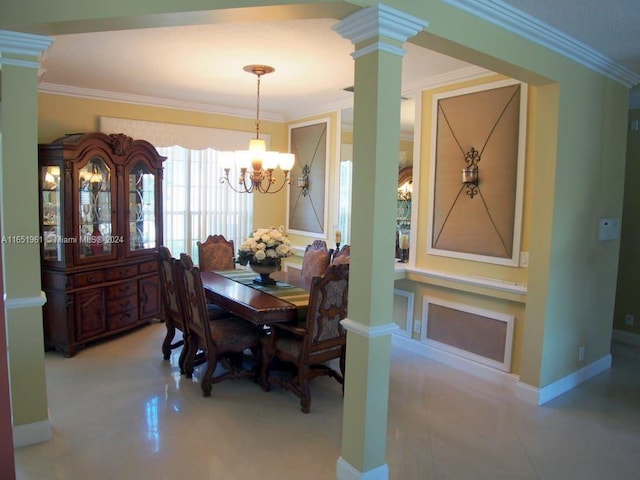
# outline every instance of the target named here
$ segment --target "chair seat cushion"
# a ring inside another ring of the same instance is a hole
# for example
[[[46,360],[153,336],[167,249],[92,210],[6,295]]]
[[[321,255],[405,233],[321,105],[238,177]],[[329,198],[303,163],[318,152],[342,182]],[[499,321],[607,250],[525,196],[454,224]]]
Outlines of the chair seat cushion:
[[[227,346],[236,344],[251,345],[257,344],[260,340],[261,332],[251,324],[245,320],[238,317],[228,317],[219,319],[214,322],[210,322],[209,326],[214,343],[219,346]]]
[[[276,350],[291,358],[299,358],[302,352],[303,343],[300,337],[288,336],[288,335],[277,339],[275,344]]]
[[[280,336],[276,339],[275,346],[276,351],[283,355],[292,358],[299,359],[302,354],[304,339],[298,336],[293,335],[287,332],[286,334]],[[334,350],[339,351],[342,347],[338,345],[322,349],[314,350],[313,351],[312,355],[317,355]]]

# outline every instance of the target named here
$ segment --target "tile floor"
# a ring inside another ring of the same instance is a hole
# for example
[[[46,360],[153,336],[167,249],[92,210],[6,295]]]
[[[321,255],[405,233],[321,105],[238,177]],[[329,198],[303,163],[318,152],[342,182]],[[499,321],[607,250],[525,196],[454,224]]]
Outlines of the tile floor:
[[[52,441],[15,450],[18,480],[132,479],[299,480],[334,480],[336,461],[340,453],[342,402],[340,385],[330,378],[317,378],[312,385],[311,414],[301,414],[298,400],[292,394],[276,389],[266,393],[246,378],[214,385],[211,399],[202,397],[196,375],[192,381],[180,376],[176,366],[177,356],[163,362],[159,347],[164,334],[163,324],[152,324],[119,338],[83,350],[70,360],[52,351],[45,355],[50,413],[54,434]],[[640,349],[614,344],[612,368],[540,408],[521,402],[508,390],[411,353],[393,348],[387,455],[391,480],[525,480],[628,480],[640,478]]]

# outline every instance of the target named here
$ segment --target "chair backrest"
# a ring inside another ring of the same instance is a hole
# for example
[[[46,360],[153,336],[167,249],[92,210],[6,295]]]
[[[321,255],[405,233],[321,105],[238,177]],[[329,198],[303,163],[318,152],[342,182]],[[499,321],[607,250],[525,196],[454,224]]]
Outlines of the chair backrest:
[[[159,271],[163,300],[165,308],[165,313],[167,320],[184,332],[185,330],[184,320],[179,297],[178,288],[175,277],[175,269],[174,264],[178,260],[173,258],[169,249],[163,245],[158,248],[158,257]]]
[[[323,275],[314,277],[312,281],[309,300],[306,322],[307,335],[305,339],[302,355],[307,355],[310,360],[320,356],[319,361],[326,359],[337,358],[345,344],[345,331],[339,321],[347,317],[349,264],[330,265]]]
[[[350,264],[350,245],[344,245],[341,249],[337,250],[333,253],[333,258],[332,256],[331,264]]]
[[[306,247],[302,265],[301,276],[305,281],[310,283],[312,278],[318,275],[322,275],[330,264],[332,251],[327,250],[326,242],[322,240],[315,240],[314,242]]]
[[[209,235],[204,242],[197,241],[199,264],[199,269],[202,271],[227,270],[235,268],[235,253],[233,240],[228,240],[222,235]]]
[[[199,344],[206,348],[211,348],[212,341],[208,325],[208,317],[205,294],[198,267],[194,266],[192,259],[188,254],[182,253],[180,256],[180,260],[175,262],[175,276],[179,287],[178,289],[184,310],[186,326],[191,336],[195,336],[198,340]]]

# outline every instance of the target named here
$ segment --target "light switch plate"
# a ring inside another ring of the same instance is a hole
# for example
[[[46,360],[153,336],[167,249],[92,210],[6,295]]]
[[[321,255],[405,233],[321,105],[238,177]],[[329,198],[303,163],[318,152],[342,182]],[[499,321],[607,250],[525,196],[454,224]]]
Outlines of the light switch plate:
[[[598,228],[598,241],[602,241],[615,240],[619,238],[620,230],[620,223],[619,218],[600,218]]]

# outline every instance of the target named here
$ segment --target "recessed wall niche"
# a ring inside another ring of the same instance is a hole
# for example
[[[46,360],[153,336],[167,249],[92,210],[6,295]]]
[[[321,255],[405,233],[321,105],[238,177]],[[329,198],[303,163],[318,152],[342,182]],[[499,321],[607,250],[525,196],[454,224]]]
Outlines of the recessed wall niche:
[[[330,119],[321,120],[293,125],[289,127],[289,135],[290,151],[296,155],[296,162],[291,172],[292,181],[289,187],[287,227],[288,232],[303,234],[320,238],[326,238],[326,228],[327,214],[326,193],[328,169],[329,131]]]
[[[512,79],[474,87],[433,95],[433,134],[430,182],[431,205],[429,222],[428,253],[507,265],[518,265],[522,209],[526,108],[526,85]]]

